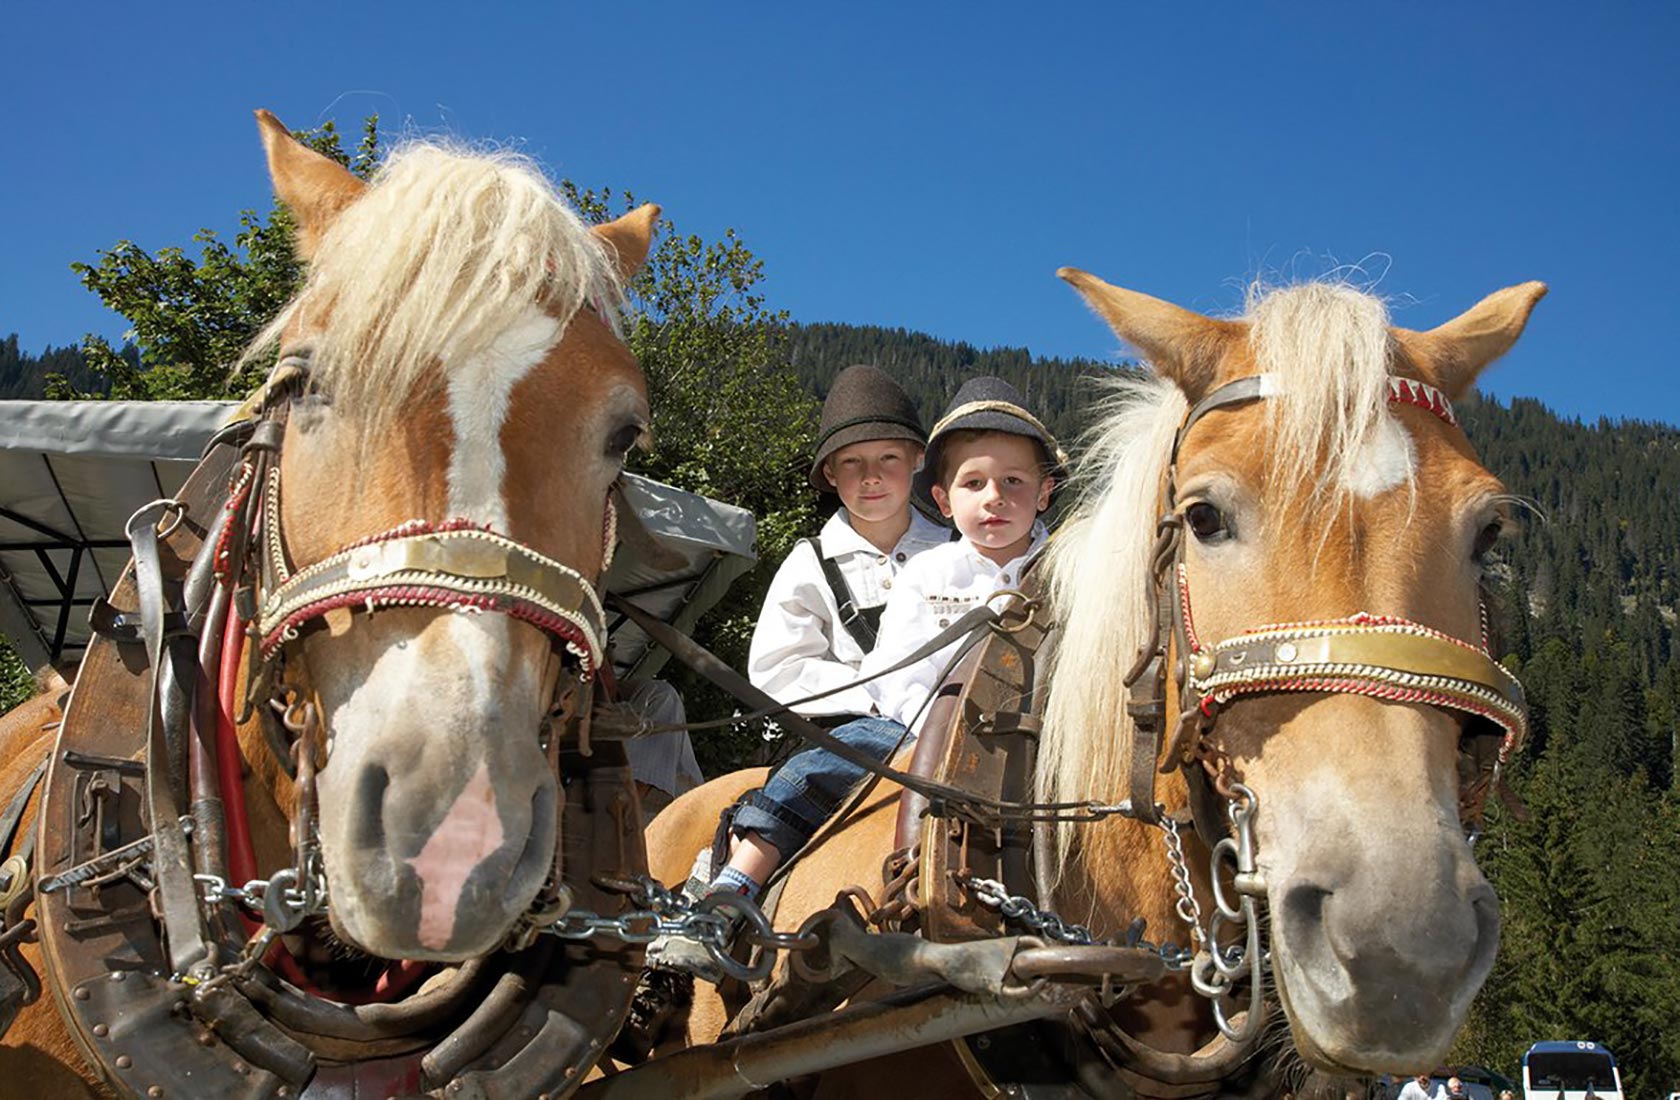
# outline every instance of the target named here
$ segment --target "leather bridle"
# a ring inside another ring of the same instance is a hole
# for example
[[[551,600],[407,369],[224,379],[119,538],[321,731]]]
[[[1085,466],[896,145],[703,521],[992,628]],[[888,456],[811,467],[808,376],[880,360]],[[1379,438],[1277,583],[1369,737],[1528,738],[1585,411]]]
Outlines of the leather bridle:
[[[1527,707],[1521,683],[1487,653],[1484,606],[1482,637],[1476,645],[1404,618],[1360,612],[1341,619],[1267,624],[1220,640],[1205,640],[1195,631],[1176,481],[1179,451],[1192,426],[1211,411],[1263,400],[1277,391],[1272,376],[1263,374],[1232,381],[1212,391],[1188,410],[1176,434],[1164,484],[1153,564],[1153,627],[1125,681],[1131,694],[1127,709],[1135,725],[1128,795],[1131,816],[1154,823],[1161,819],[1154,795],[1155,775],[1204,760],[1204,745],[1222,707],[1237,697],[1284,692],[1354,694],[1399,703],[1420,703],[1492,722],[1503,735],[1490,763],[1482,755],[1461,788],[1461,815],[1468,825],[1478,821],[1488,791],[1498,784],[1499,771],[1528,735]],[[1449,400],[1438,389],[1419,380],[1390,377],[1388,403],[1419,406],[1456,428]],[[1165,760],[1161,743],[1168,730],[1168,701],[1176,684],[1178,701]]]
[[[261,599],[255,627],[262,661],[273,661],[283,645],[336,608],[370,612],[385,607],[419,606],[502,613],[536,626],[578,661],[580,677],[593,679],[604,658],[607,620],[594,582],[574,569],[484,525],[466,519],[414,520],[352,543],[314,563],[295,568],[288,553],[282,521],[279,450],[290,399],[307,384],[309,352],[301,349],[282,358],[262,395],[262,420],[249,445],[235,500],[243,503],[251,487],[261,486],[258,558]],[[604,521],[602,573],[609,567],[616,539],[616,514],[609,494]]]
[[[310,706],[310,692],[295,690],[307,673],[289,644],[339,610],[355,621],[385,607],[422,607],[503,614],[536,627],[551,639],[557,659],[549,662],[555,678],[545,685],[547,755],[560,783],[558,746],[563,726],[586,748],[595,687],[604,665],[608,628],[596,581],[488,526],[464,519],[414,520],[353,542],[315,562],[297,567],[290,555],[282,521],[280,452],[292,403],[308,390],[310,350],[300,347],[281,357],[268,381],[249,406],[256,419],[225,507],[230,514],[215,548],[215,571],[236,593],[227,629],[241,629],[248,660],[241,722],[258,715],[275,760],[287,774],[299,780],[299,739],[323,728],[328,717]],[[508,939],[513,949],[527,948],[543,919],[563,904],[559,844],[549,878]],[[601,575],[609,568],[617,540],[617,515],[610,491],[605,502]],[[247,844],[229,844],[234,867],[255,866]],[[233,822],[241,802],[229,799],[230,833],[246,834],[242,824]],[[236,759],[232,728],[222,731],[224,753]],[[314,837],[298,837],[300,868]],[[289,662],[293,684],[274,690]],[[292,718],[305,713],[312,721],[300,724]]]

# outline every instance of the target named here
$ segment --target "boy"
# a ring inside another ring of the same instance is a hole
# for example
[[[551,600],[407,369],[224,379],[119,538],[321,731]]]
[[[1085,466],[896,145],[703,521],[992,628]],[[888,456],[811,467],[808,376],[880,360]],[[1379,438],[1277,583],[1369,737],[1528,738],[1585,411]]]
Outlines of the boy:
[[[1065,475],[1066,456],[1050,433],[1024,406],[1014,388],[999,378],[979,377],[964,384],[934,429],[916,483],[918,495],[930,498],[961,534],[960,540],[934,549],[912,562],[901,575],[882,618],[882,643],[862,665],[864,676],[890,668],[971,609],[1001,590],[1019,586],[1023,568],[1045,539],[1045,527],[1037,518],[1048,506],[1057,481]],[[880,715],[918,734],[930,700],[960,649],[957,641],[933,656],[866,684]]]
[[[841,371],[824,403],[809,480],[818,493],[837,495],[841,501],[816,538],[800,541],[783,561],[770,585],[749,648],[748,677],[755,686],[786,704],[855,682],[863,658],[874,648],[882,609],[901,567],[921,552],[949,541],[951,533],[912,506],[913,478],[927,440],[914,404],[899,384],[876,367],[859,364]],[[713,878],[710,850],[700,853],[688,884],[689,893],[704,894],[717,887],[752,894],[782,857],[756,834],[732,839],[730,863]],[[862,687],[855,687],[794,707],[795,712],[831,729],[873,711],[873,700]],[[672,940],[649,949],[663,964],[710,977],[716,968],[696,946]]]
[[[936,546],[910,560],[899,572],[881,618],[881,641],[862,662],[863,675],[896,664],[970,607],[1018,582],[1020,569],[1045,536],[1038,516],[1047,506],[1064,458],[1054,439],[1024,407],[1014,389],[998,378],[976,378],[963,386],[931,436],[917,484],[956,525],[962,539]],[[776,868],[809,841],[865,772],[823,749],[809,749],[788,760],[739,810],[733,824],[730,860],[709,886],[754,897]],[[864,686],[878,716],[862,717],[832,730],[834,736],[883,760],[914,736],[909,727],[920,723],[927,702],[958,643],[944,651]],[[697,954],[683,951],[684,958],[664,957],[661,961],[715,981],[716,968]]]
[[[874,366],[855,365],[840,372],[824,404],[810,482],[821,494],[837,494],[841,501],[816,538],[795,545],[771,583],[749,647],[748,675],[753,684],[783,703],[852,683],[865,656],[874,647],[881,611],[900,568],[920,552],[948,541],[951,533],[911,506],[912,479],[927,440],[914,406],[899,384]],[[829,727],[871,712],[872,699],[859,687],[795,707],[796,712]]]

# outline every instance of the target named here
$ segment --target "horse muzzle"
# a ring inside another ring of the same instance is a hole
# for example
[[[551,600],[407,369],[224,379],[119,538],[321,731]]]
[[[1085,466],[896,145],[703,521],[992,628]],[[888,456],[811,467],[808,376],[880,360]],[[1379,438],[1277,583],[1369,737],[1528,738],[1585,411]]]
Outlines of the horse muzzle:
[[[350,783],[354,794],[346,799],[323,784],[322,837],[334,929],[344,939],[379,957],[455,961],[486,954],[501,945],[549,876],[556,846],[557,795],[554,780],[540,762],[523,776],[494,778],[488,763],[480,762],[450,796],[434,797],[436,788],[373,762],[362,762]]]
[[[1402,1073],[1442,1062],[1475,994],[1491,969],[1499,937],[1498,899],[1465,851],[1461,859],[1443,843],[1440,853],[1420,853],[1410,876],[1355,871],[1350,861],[1331,861],[1309,869],[1302,867],[1274,882],[1270,895],[1273,970],[1299,1050],[1326,1069]]]

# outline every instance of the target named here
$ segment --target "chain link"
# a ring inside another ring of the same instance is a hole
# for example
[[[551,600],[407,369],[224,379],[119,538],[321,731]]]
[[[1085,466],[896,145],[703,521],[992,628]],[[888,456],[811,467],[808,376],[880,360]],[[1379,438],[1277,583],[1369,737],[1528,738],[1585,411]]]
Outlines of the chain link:
[[[1064,919],[1051,910],[1037,907],[1027,897],[1009,894],[1005,885],[997,880],[972,875],[961,878],[961,883],[982,904],[997,910],[1007,920],[1023,926],[1033,933],[1059,942],[1089,947],[1097,942],[1087,927]],[[1145,950],[1159,957],[1169,971],[1189,971],[1193,964],[1196,954],[1192,949],[1168,943],[1157,944],[1142,938],[1143,926],[1140,922],[1123,940],[1111,941],[1114,945]]]
[[[604,887],[627,895],[638,908],[610,917],[583,910],[572,910],[541,930],[564,939],[612,938],[628,943],[647,944],[663,937],[698,942],[724,972],[744,982],[756,982],[769,976],[781,951],[809,951],[819,944],[816,934],[777,933],[759,906],[746,896],[718,891],[696,901],[645,876],[601,882]],[[743,963],[731,955],[731,947],[737,940],[761,948],[755,960]]]

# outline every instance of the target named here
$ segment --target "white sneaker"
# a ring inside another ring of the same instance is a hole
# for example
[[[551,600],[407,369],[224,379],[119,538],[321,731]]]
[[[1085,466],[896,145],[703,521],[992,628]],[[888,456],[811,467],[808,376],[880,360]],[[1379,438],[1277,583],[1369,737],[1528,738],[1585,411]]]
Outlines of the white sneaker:
[[[680,971],[713,984],[721,983],[724,976],[722,969],[704,945],[692,939],[661,936],[649,943],[646,949],[646,963],[650,967]],[[709,844],[699,852],[681,891],[682,897],[691,903],[698,902],[709,893],[713,876],[712,849]]]

